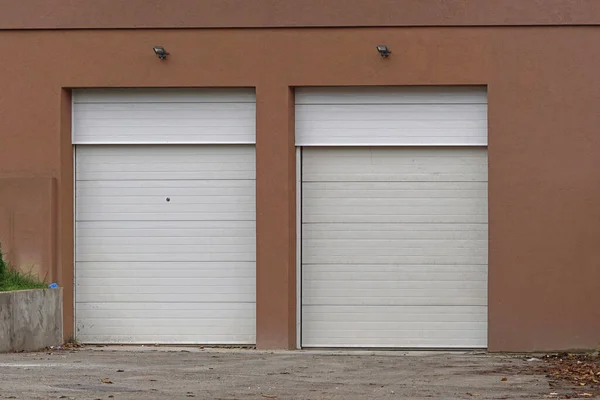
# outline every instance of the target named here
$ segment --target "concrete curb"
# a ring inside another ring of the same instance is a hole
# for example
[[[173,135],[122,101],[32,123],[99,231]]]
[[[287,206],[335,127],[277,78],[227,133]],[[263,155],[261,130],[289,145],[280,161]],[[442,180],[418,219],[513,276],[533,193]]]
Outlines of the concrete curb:
[[[63,341],[63,324],[62,301],[63,295],[62,288],[56,289],[40,289],[4,292],[0,292],[0,352],[35,351],[46,347],[60,345]]]

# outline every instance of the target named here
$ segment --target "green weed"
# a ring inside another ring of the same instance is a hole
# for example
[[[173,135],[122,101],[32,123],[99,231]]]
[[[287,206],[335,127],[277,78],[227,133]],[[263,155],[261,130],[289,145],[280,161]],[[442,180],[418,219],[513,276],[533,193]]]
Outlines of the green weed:
[[[31,273],[25,273],[11,267],[4,258],[0,248],[0,291],[4,291],[23,290],[47,288],[47,284],[44,279],[39,278],[38,276]]]

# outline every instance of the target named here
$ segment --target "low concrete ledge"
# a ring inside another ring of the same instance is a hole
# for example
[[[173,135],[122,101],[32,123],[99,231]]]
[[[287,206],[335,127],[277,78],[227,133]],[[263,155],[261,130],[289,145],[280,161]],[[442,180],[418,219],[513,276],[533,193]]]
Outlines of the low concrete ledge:
[[[62,288],[57,289],[40,289],[4,292],[0,292],[0,352],[33,351],[48,347],[63,344],[63,331]]]

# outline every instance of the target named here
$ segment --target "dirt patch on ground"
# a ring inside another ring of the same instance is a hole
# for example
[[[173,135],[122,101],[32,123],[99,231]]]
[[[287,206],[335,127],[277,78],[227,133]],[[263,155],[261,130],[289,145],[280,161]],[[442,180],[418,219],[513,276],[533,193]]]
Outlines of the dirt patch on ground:
[[[600,357],[598,353],[590,354],[574,354],[563,353],[554,355],[547,355],[541,358],[535,370],[539,374],[545,375],[549,382],[550,387],[553,391],[546,397],[559,399],[582,398],[595,398],[600,397]]]

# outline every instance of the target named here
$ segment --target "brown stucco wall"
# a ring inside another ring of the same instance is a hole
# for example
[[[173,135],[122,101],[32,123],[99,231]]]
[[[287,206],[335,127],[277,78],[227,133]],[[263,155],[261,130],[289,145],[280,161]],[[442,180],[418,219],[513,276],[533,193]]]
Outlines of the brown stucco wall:
[[[233,28],[316,27],[483,26],[599,25],[600,21],[600,3],[596,0],[355,0],[171,0],[104,0],[96,2],[83,2],[79,0],[21,0],[17,3],[13,0],[0,0],[0,29],[105,29],[128,28]]]
[[[51,282],[58,277],[56,258],[56,179],[49,177],[23,177],[4,178],[0,169],[0,244],[4,259],[14,266],[26,273],[30,273]]]
[[[57,180],[57,244],[54,249],[60,268],[59,281],[65,288],[65,336],[72,332],[73,234],[72,149],[70,143],[70,105],[68,87],[179,87],[234,86],[257,87],[257,316],[259,348],[286,348],[295,346],[295,162],[293,132],[293,86],[366,85],[487,85],[489,93],[489,348],[493,351],[548,350],[597,347],[600,343],[600,226],[600,143],[599,126],[600,82],[598,78],[600,29],[593,27],[432,27],[418,28],[198,30],[0,31],[3,56],[0,66],[0,170],[3,178],[52,178]],[[150,47],[163,44],[172,55],[166,62],[159,62]],[[373,46],[384,43],[391,47],[393,54],[387,61],[380,58]],[[36,207],[49,207],[47,197],[38,197]],[[46,222],[39,220],[39,229],[46,230]]]

